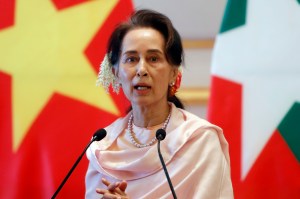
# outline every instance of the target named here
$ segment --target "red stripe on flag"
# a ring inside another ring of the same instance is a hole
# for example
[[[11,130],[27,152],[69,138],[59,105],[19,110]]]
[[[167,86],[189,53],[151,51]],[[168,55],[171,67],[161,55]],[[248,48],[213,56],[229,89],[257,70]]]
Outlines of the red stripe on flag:
[[[236,194],[237,198],[266,199],[264,198],[281,199],[286,199],[284,198],[294,199],[299,198],[300,194],[300,169],[299,164],[297,160],[287,144],[283,138],[280,134],[278,130],[276,130],[262,151],[249,172],[243,183],[242,188],[237,191]]]
[[[239,84],[232,81],[221,78],[216,76],[212,76],[211,88],[211,92],[209,101],[208,106],[208,115],[207,117],[209,121],[219,126],[224,130],[224,134],[229,144],[229,150],[231,162],[231,171],[233,187],[234,189],[238,189],[241,182],[241,131],[242,125],[241,121],[242,115],[242,86]]]
[[[4,28],[6,28],[10,26],[14,25],[14,21],[15,17],[14,18],[15,10],[15,0],[0,0],[0,30]]]

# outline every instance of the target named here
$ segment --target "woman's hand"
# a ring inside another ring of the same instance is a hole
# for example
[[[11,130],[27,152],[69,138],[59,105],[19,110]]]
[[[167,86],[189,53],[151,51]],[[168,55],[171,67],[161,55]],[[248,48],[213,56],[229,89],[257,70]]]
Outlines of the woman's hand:
[[[111,183],[107,180],[104,178],[102,178],[102,183],[106,185],[107,186],[107,190],[105,189],[96,189],[96,192],[103,195],[102,199],[130,199],[125,192],[125,191],[127,187],[127,182],[125,181],[113,183]]]

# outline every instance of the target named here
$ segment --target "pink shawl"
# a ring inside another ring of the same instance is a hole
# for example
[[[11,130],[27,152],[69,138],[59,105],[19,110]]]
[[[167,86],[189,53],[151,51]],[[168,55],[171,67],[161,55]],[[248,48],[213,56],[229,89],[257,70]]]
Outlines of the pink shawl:
[[[161,143],[161,151],[164,159],[177,196],[179,198],[211,199],[224,198],[233,198],[233,193],[230,175],[230,165],[227,142],[223,136],[222,129],[184,110],[176,108],[172,103],[172,111],[170,120],[166,130],[167,134],[166,138]],[[87,151],[87,156],[90,161],[86,176],[86,198],[101,198],[95,191],[96,188],[105,187],[101,182],[101,178],[104,177],[113,182],[123,180],[128,181],[127,193],[132,199],[145,198],[153,199],[160,198],[173,198],[158,156],[157,145],[139,149],[134,147],[122,150],[114,151],[106,150],[111,146],[117,144],[116,140],[126,127],[130,113],[125,117],[117,120],[106,128],[108,134],[102,141],[93,143]]]

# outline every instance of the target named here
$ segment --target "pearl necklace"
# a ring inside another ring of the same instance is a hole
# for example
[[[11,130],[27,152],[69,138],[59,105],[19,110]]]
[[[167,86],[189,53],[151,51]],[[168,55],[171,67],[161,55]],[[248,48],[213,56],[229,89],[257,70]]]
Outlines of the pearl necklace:
[[[129,132],[130,139],[133,145],[137,147],[138,148],[142,148],[150,146],[152,146],[157,140],[156,136],[154,136],[150,142],[146,144],[140,144],[140,143],[137,139],[134,132],[133,131],[133,115],[132,113],[129,119],[128,124],[128,126],[126,130],[128,134]],[[170,112],[163,125],[162,128],[163,129],[165,130],[167,126],[170,119],[171,113],[171,109]]]

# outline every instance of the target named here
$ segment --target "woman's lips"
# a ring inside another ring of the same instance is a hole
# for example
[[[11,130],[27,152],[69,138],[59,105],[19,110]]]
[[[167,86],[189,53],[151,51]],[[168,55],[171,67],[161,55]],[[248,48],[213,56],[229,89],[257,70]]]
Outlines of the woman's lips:
[[[150,90],[151,88],[152,87],[146,84],[136,84],[134,87],[135,92],[140,95],[144,95],[148,93]]]
[[[148,86],[134,86],[135,89],[140,90],[145,90],[151,88]]]

